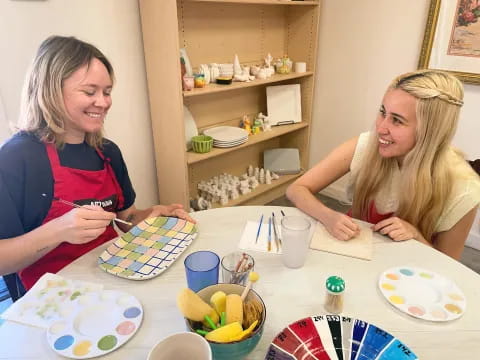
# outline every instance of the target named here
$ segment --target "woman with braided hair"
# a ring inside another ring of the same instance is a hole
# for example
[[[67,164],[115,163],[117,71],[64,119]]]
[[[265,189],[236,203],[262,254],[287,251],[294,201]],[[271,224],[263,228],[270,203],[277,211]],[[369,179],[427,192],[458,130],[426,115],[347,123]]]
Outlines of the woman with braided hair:
[[[448,73],[432,70],[421,70],[401,75],[395,79],[388,88],[379,109],[374,130],[349,140],[335,149],[315,166],[288,187],[287,196],[298,208],[322,222],[331,235],[342,240],[349,240],[358,235],[360,229],[349,215],[374,224],[372,228],[396,241],[414,239],[434,248],[456,259],[460,258],[467,237],[475,217],[480,199],[480,179],[458,151],[452,149],[451,142],[456,130],[460,109],[463,103],[463,87],[460,81]],[[342,214],[326,207],[314,195],[347,173],[351,175],[348,193],[353,205],[349,214]]]

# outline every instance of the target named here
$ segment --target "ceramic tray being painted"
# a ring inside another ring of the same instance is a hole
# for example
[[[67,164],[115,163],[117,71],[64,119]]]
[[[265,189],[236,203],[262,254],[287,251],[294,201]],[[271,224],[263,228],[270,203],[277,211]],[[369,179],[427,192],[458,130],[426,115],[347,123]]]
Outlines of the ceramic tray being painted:
[[[100,256],[98,260],[98,265],[107,272],[117,276],[134,280],[144,280],[152,278],[160,274],[168,268],[177,258],[191,243],[198,233],[195,224],[182,219],[171,217],[156,217],[144,220],[124,234],[108,247]]]
[[[52,349],[59,354],[66,357],[78,359],[85,359],[100,356],[115,350],[129,340],[137,331],[143,318],[143,310],[139,301],[132,295],[122,292],[108,290],[110,291],[93,292],[83,295],[77,298],[69,316],[51,324],[47,332],[47,340]]]
[[[466,299],[462,291],[451,280],[447,279],[440,275],[428,270],[409,266],[402,266],[388,269],[381,274],[378,285],[382,293],[390,304],[391,304],[401,311],[418,318],[431,321],[448,321],[453,320],[462,316],[466,309]]]
[[[417,359],[416,355],[404,344],[386,331],[364,321],[343,316],[331,315],[320,315],[305,318],[291,324],[282,330],[273,340],[265,357],[266,360],[348,360],[352,359],[359,360],[410,360]]]

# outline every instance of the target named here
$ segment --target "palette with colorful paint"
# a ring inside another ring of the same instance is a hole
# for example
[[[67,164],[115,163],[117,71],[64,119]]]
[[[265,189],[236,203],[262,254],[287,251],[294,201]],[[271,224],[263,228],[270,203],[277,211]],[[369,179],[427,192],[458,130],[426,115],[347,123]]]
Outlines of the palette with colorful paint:
[[[47,341],[54,351],[63,356],[78,359],[85,359],[103,355],[115,350],[129,340],[138,329],[143,318],[143,310],[139,301],[132,295],[117,291],[101,291],[87,294],[79,297],[76,309],[70,317],[57,321],[50,326],[47,332]]]
[[[408,266],[390,268],[381,274],[378,285],[382,293],[389,302],[398,309],[412,316],[422,319],[432,321],[448,321],[453,320],[462,316],[466,309],[466,299],[462,291],[457,287],[455,283],[444,277],[431,271],[419,268]]]
[[[387,332],[375,326],[364,321],[343,316],[333,315],[319,315],[305,318],[290,324],[277,335],[272,342],[265,357],[266,360],[293,360],[297,359],[314,360],[346,359],[367,360],[386,360],[390,359],[403,360],[413,360],[418,358],[406,345]]]
[[[153,217],[145,220],[135,226],[128,232],[124,234],[109,246],[100,256],[98,260],[98,265],[107,272],[117,276],[134,280],[145,280],[156,276],[166,270],[191,243],[197,234],[197,229],[194,223],[181,219],[172,217]]]

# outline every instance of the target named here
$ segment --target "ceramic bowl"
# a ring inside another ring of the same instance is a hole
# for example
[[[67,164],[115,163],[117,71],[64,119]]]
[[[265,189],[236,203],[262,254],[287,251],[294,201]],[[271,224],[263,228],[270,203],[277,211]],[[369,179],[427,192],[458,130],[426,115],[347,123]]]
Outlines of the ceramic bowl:
[[[260,302],[263,309],[261,321],[257,327],[250,336],[242,340],[229,343],[220,343],[209,341],[208,342],[211,348],[214,360],[240,360],[245,358],[257,345],[263,333],[266,316],[266,308],[264,303],[260,296],[254,290],[250,290],[246,300],[254,299]],[[206,287],[197,293],[202,299],[208,303],[211,296],[217,291],[222,291],[228,294],[237,294],[241,295],[245,287],[237,284],[217,284]],[[195,331],[192,322],[186,319],[188,329],[191,331]]]
[[[213,138],[210,136],[202,135],[192,136],[191,141],[192,147],[194,152],[199,153],[204,153],[209,152],[212,148],[213,142]]]
[[[194,359],[199,360],[212,360],[211,348],[205,339],[200,335],[190,332],[179,332],[171,335],[161,340],[153,347],[148,355],[147,360],[169,360],[173,359],[180,360]]]

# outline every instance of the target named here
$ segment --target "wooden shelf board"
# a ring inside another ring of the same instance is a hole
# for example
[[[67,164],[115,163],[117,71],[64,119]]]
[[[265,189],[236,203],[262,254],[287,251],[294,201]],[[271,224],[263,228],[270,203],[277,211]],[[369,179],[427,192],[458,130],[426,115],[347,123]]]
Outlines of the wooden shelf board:
[[[211,151],[207,153],[196,153],[192,151],[187,152],[187,163],[192,164],[225,154],[232,151],[237,151],[238,149],[246,147],[283,135],[309,126],[309,124],[303,121],[296,124],[276,126],[272,127],[272,130],[267,132],[262,132],[258,134],[249,136],[249,138],[247,142],[241,145],[233,147],[227,148],[217,148],[213,147]]]
[[[212,204],[212,208],[226,207],[237,206],[243,204],[260,195],[266,192],[270,191],[291,181],[299,177],[304,174],[304,171],[299,172],[301,173],[290,175],[281,175],[279,179],[273,180],[271,184],[261,184],[251,192],[247,194],[243,195],[236,199],[230,200],[227,204],[223,205],[216,203]]]
[[[195,88],[189,91],[183,91],[184,98],[189,97],[203,95],[220,92],[226,91],[230,91],[245,88],[264,85],[265,84],[274,83],[292,79],[300,78],[314,75],[312,71],[308,71],[304,73],[276,74],[266,79],[256,79],[252,81],[248,82],[233,82],[229,85],[224,85],[213,83],[207,85],[203,88]]]
[[[306,0],[302,1],[282,0],[188,0],[194,2],[200,2],[223,3],[231,3],[252,4],[278,5],[319,5],[318,0]]]

